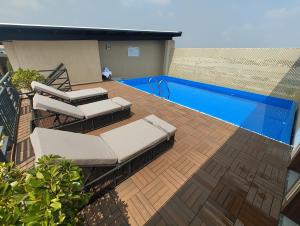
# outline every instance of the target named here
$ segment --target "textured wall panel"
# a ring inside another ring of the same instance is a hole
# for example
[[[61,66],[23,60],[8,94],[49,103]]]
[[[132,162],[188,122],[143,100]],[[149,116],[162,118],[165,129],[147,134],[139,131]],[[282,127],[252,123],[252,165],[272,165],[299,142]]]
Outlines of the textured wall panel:
[[[20,41],[4,42],[5,49],[14,70],[17,70],[19,67],[24,68],[40,70],[53,69],[61,63],[64,63],[68,71],[70,79],[72,84],[79,84],[97,82],[102,81],[100,61],[98,43],[98,41],[88,40],[82,40],[78,41]]]
[[[195,48],[191,49],[185,48],[176,48],[173,57],[168,74],[178,77],[237,89],[286,98],[293,99],[300,101],[300,49],[269,49],[255,48],[231,49],[211,48],[207,49],[203,48]]]
[[[100,41],[99,44],[100,58],[102,67],[108,67],[112,72],[112,77],[118,77],[129,78],[150,75],[157,75],[162,74],[163,70],[163,66],[165,46],[165,41],[154,41],[148,40],[150,41]],[[136,57],[128,57],[128,47],[139,47],[140,55]],[[107,49],[107,45],[111,46]]]

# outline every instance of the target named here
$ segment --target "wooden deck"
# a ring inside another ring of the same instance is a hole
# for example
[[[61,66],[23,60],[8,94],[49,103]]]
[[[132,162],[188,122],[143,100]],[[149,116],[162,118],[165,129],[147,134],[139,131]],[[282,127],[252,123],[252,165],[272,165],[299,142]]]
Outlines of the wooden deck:
[[[109,97],[122,96],[133,103],[132,110],[134,114],[131,118],[90,133],[96,135],[101,133],[139,119],[150,114],[155,114],[177,127],[176,140],[174,146],[121,184],[115,189],[82,210],[86,225],[228,225],[277,225],[282,200],[290,148],[287,146],[236,127],[197,112],[188,109],[115,82],[106,82],[99,84],[83,85],[75,88],[85,88],[101,86],[109,91]],[[34,155],[28,141],[29,129],[30,109],[24,107],[20,121],[16,161],[22,169],[32,165]]]

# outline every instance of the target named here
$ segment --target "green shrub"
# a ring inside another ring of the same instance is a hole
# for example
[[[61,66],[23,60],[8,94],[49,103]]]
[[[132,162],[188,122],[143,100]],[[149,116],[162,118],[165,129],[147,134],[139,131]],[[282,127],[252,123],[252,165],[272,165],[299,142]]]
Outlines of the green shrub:
[[[76,166],[71,162],[57,156],[49,155],[51,156],[45,156],[39,159],[35,167],[25,172],[21,172],[14,167],[12,163],[0,163],[0,174],[1,178],[0,185],[0,225],[76,225],[80,223],[78,212],[89,200],[90,194],[82,192],[83,182],[80,168]]]
[[[21,172],[15,168],[12,163],[0,163],[0,225],[16,225],[20,218],[23,211],[22,200],[26,193],[23,186],[21,185],[24,178]]]
[[[45,79],[39,72],[35,70],[23,69],[19,68],[18,70],[13,73],[12,82],[13,85],[19,90],[24,89],[28,90],[32,90],[31,86],[31,82],[34,81],[43,82]]]

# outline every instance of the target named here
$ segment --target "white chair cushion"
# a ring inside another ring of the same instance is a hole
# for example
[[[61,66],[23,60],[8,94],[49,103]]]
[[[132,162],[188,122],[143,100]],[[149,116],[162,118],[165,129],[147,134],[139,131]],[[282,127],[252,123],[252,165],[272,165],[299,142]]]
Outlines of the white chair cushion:
[[[108,92],[108,91],[100,87],[97,88],[85,89],[73,91],[66,92],[66,94],[71,101],[78,100],[80,99],[92,97],[107,94]]]
[[[84,113],[81,112],[79,108],[69,104],[44,96],[37,94],[35,94],[33,100],[33,109],[38,109],[40,110],[49,111],[53,112],[70,116],[81,119],[85,117]]]
[[[35,81],[34,80],[31,84],[32,89],[37,92],[44,92],[51,95],[67,100],[71,100],[70,99],[66,93],[49,86],[46,85]]]
[[[119,97],[115,97],[111,99],[111,100],[122,107],[122,109],[124,109],[128,108],[132,105],[131,102],[128,101],[123,98]]]
[[[131,158],[140,153],[145,151],[149,148],[159,143],[167,138],[167,133],[161,130],[142,119],[112,130],[102,134],[100,136],[110,147],[114,151],[118,158],[118,162],[121,163]]]
[[[79,166],[87,166],[108,165],[112,165],[117,163],[117,156],[103,140],[97,136],[68,132],[64,131],[47,129],[41,128],[36,128],[30,136],[30,138],[34,151],[36,158],[36,160],[44,155],[54,154],[59,155],[67,159],[72,161]]]
[[[176,127],[175,127],[172,125],[163,120],[156,116],[152,114],[148,116],[143,119],[149,122],[160,129],[161,129],[168,133],[169,137],[170,136],[174,135],[176,131]]]
[[[110,113],[120,110],[121,110],[121,106],[115,103],[110,99],[106,99],[108,100],[105,100],[94,102],[87,104],[77,106],[87,119],[88,118],[92,118]]]

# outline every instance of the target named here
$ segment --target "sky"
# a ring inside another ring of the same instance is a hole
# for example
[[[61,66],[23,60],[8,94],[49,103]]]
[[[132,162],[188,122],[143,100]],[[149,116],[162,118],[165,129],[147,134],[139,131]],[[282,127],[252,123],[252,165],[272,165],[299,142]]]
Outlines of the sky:
[[[194,48],[199,47],[215,48],[256,47],[300,47],[300,0],[109,0],[105,1],[99,0],[0,0],[0,23],[11,23],[80,26],[131,29],[171,30],[184,32],[181,38],[176,38],[176,47]]]

